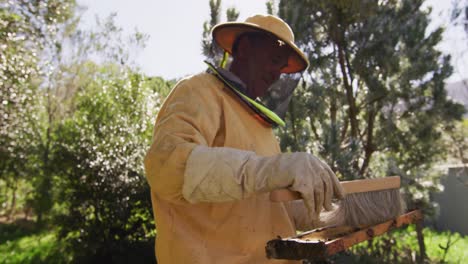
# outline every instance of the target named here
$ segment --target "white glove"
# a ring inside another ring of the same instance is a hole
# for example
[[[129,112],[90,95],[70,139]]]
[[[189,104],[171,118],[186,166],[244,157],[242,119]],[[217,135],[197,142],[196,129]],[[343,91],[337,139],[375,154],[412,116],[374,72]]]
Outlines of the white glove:
[[[213,148],[202,146],[196,146],[188,158],[184,177],[183,194],[186,200],[193,203],[198,202],[220,202],[244,199],[258,192],[268,192],[276,189],[287,188],[301,193],[309,214],[310,219],[317,220],[322,207],[328,210],[332,210],[332,198],[337,196],[340,200],[343,196],[343,190],[332,170],[324,163],[309,153],[284,153],[269,157],[257,156],[254,152],[222,147]]]

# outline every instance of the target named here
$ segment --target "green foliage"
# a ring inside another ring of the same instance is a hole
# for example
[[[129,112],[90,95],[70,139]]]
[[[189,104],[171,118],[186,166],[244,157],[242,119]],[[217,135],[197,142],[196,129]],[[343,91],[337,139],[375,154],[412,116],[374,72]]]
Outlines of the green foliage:
[[[39,233],[41,234],[33,235],[19,239],[13,242],[8,241],[0,247],[1,256],[0,261],[2,263],[62,263],[67,261],[59,254],[54,252],[56,244],[55,234],[49,233]]]
[[[415,255],[411,252],[419,252],[419,248],[416,236],[416,232],[414,226],[409,227],[397,230],[375,239],[368,243],[363,243],[353,247],[350,251],[353,255],[349,258],[353,259],[348,261],[348,263],[416,263]],[[466,249],[468,245],[468,237],[448,231],[442,232],[435,231],[426,227],[423,231],[425,239],[425,243],[428,257],[431,263],[462,263],[468,256]],[[447,244],[451,245],[447,248]]]
[[[26,221],[21,224],[0,224],[0,263],[10,264],[17,263],[66,263],[70,261],[70,257],[58,241],[56,231],[45,230],[28,227],[28,224],[32,226],[32,223]]]
[[[128,39],[122,36],[122,29],[114,24],[115,14],[102,21],[98,19],[96,27],[91,30],[83,30],[78,27],[79,15],[75,9],[75,1],[1,1],[0,20],[0,88],[0,159],[1,214],[15,215],[21,205],[27,213],[32,206],[37,222],[47,226],[49,218],[59,225],[57,238],[70,259],[57,262],[96,262],[110,259],[117,263],[126,262],[132,254],[135,260],[154,261],[154,238],[155,232],[148,187],[143,174],[143,156],[151,138],[151,129],[161,99],[169,93],[171,84],[159,78],[147,78],[131,69],[133,52],[144,46],[147,35],[137,32]],[[25,255],[14,253],[18,260],[53,263],[43,260],[49,249],[49,242],[36,245],[37,250],[44,250],[44,254],[31,251]],[[44,241],[57,239],[54,233],[53,239],[49,237]]]
[[[238,17],[239,17],[240,13],[238,10],[233,7],[226,9],[226,14],[227,20],[228,22],[232,22],[237,21]]]
[[[26,218],[33,216],[32,207],[33,187],[31,181],[28,179],[18,179],[9,183],[5,181],[0,180],[0,191],[3,195],[0,195],[0,202],[3,210],[0,210],[0,215],[5,216],[7,220],[12,219],[16,216],[14,215],[22,214]]]
[[[452,2],[452,7],[450,21],[456,26],[463,26],[464,31],[468,36],[468,3],[465,2],[467,1],[456,0]]]
[[[202,45],[202,49],[203,53],[206,57],[211,58],[215,62],[219,62],[222,52],[220,48],[216,46],[216,44],[212,42],[211,31],[214,26],[220,22],[219,19],[220,8],[221,4],[221,0],[210,0],[209,4],[210,6],[210,21],[205,21],[203,25]]]
[[[69,250],[74,253],[74,259],[78,262],[96,262],[106,259],[111,259],[113,263],[125,262],[128,253],[150,258],[153,254],[154,227],[149,190],[143,172],[143,158],[151,136],[153,120],[157,110],[159,97],[155,90],[159,87],[151,86],[156,82],[146,80],[143,76],[121,67],[107,65],[102,67],[95,67],[97,78],[91,82],[77,95],[75,111],[71,117],[63,120],[56,133],[56,140],[59,146],[56,152],[62,154],[55,159],[53,164],[58,164],[61,177],[58,184],[62,190],[58,199],[63,201],[64,211],[56,218],[60,228],[59,237],[67,240]]]
[[[409,208],[420,207],[430,214],[433,208],[428,195],[439,190],[438,175],[432,168],[436,162],[445,160],[449,149],[443,135],[452,130],[454,126],[463,116],[464,107],[447,99],[444,81],[452,74],[449,56],[443,55],[435,46],[441,41],[443,29],[438,28],[428,32],[430,10],[421,9],[424,0],[382,1],[324,1],[301,0],[297,1],[279,1],[278,14],[290,24],[296,36],[296,41],[309,57],[310,66],[303,76],[303,82],[296,90],[296,96],[292,98],[287,118],[287,126],[276,131],[281,139],[281,146],[284,151],[309,151],[324,158],[342,180],[397,175],[403,177],[402,186]],[[395,254],[405,263],[413,252],[395,251],[379,253],[377,249],[386,250],[390,248],[387,244],[380,244],[372,254],[391,258]]]
[[[12,7],[7,4],[2,2],[0,12],[0,92],[0,165],[1,179],[7,182],[8,185],[12,185],[15,177],[24,177],[27,173],[28,169],[25,164],[30,148],[30,136],[33,134],[29,125],[22,121],[29,117],[28,112],[34,109],[34,96],[36,91],[29,85],[32,75],[36,75],[38,70],[36,65],[39,60],[33,50],[27,48],[27,40],[17,35],[30,34],[31,30],[28,26],[25,18],[16,13],[11,11]]]
[[[266,2],[267,15],[268,14],[273,15],[277,15],[277,4],[275,0],[270,0]]]
[[[221,4],[221,0],[209,0],[210,12],[210,21],[205,21],[203,25],[202,42],[202,51],[207,60],[211,63],[215,65],[219,65],[223,59],[224,53],[222,49],[214,42],[212,40],[211,32],[214,26],[220,23]],[[232,22],[236,21],[238,18],[240,13],[235,7],[231,7],[226,10],[226,17],[227,21]]]
[[[399,175],[404,178],[405,187],[419,184],[417,179],[427,174],[435,162],[444,158],[447,151],[440,137],[456,120],[462,119],[463,107],[448,100],[443,82],[452,72],[450,58],[440,53],[435,47],[440,41],[443,30],[439,28],[427,33],[429,12],[421,9],[422,1],[303,1],[280,1],[278,13],[293,27],[298,43],[308,55],[311,65],[304,75],[304,84],[298,88],[290,106],[288,126],[277,132],[283,141],[282,150],[311,151],[325,158],[342,179]]]
[[[447,162],[453,164],[468,164],[468,156],[466,156],[468,152],[468,120],[466,117],[463,121],[453,124],[453,126],[447,128],[447,133],[443,134],[446,144],[446,146],[449,150],[449,157],[447,158]]]
[[[30,205],[34,207],[41,221],[42,212],[46,212],[53,206],[49,191],[51,182],[48,173],[48,162],[49,143],[43,129],[42,103],[43,95],[41,89],[42,79],[47,72],[47,67],[50,63],[50,57],[41,55],[50,51],[50,47],[59,45],[54,41],[63,24],[74,16],[75,1],[0,1],[0,20],[0,113],[0,179],[6,182],[9,187],[15,189],[15,180],[24,179],[34,182],[35,190]],[[12,207],[8,209],[10,214],[15,210],[13,202]]]

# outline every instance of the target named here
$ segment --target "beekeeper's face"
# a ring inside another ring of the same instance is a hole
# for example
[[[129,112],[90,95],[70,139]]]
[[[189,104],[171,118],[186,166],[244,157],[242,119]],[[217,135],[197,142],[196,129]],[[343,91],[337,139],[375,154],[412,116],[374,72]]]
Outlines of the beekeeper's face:
[[[234,56],[241,64],[242,72],[240,78],[246,83],[248,95],[253,98],[264,96],[271,84],[278,80],[283,69],[287,66],[288,59],[291,53],[290,48],[281,41],[271,36],[264,34],[256,34],[254,35],[248,35],[239,39],[239,44]]]

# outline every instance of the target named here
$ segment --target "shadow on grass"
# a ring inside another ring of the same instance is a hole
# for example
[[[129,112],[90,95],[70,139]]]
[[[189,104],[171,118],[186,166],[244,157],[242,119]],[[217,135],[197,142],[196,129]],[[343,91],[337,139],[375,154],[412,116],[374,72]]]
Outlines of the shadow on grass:
[[[154,243],[148,242],[136,242],[125,246],[125,248],[119,249],[102,250],[97,252],[93,255],[81,256],[76,256],[74,263],[81,263],[96,264],[105,263],[122,264],[131,263],[140,264],[138,263],[147,264],[157,264],[155,257],[154,250]]]
[[[5,264],[38,264],[45,263],[49,264],[70,263],[71,258],[70,255],[65,252],[63,245],[57,240],[56,229],[45,226],[38,226],[34,221],[22,219],[17,219],[12,222],[0,221],[0,263]]]
[[[8,241],[14,241],[27,236],[36,235],[45,230],[36,226],[35,222],[28,220],[18,219],[11,223],[0,222],[0,245]]]

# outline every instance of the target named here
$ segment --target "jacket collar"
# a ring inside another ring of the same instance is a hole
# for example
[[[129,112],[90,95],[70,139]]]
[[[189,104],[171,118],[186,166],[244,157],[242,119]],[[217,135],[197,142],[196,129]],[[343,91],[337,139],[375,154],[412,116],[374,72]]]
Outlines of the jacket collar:
[[[226,80],[232,84],[238,89],[241,93],[246,94],[247,90],[247,88],[244,82],[237,76],[233,73],[223,68],[219,67],[215,67],[215,68],[220,75]]]
[[[254,100],[247,96],[245,92],[247,91],[246,86],[236,75],[222,68],[218,68],[206,61],[205,62],[211,71],[228,87],[236,94],[239,99],[243,102],[258,115],[261,120],[265,122],[271,126],[275,127],[279,125],[281,126],[285,126],[285,122],[275,113],[269,109],[264,105],[260,102]]]

